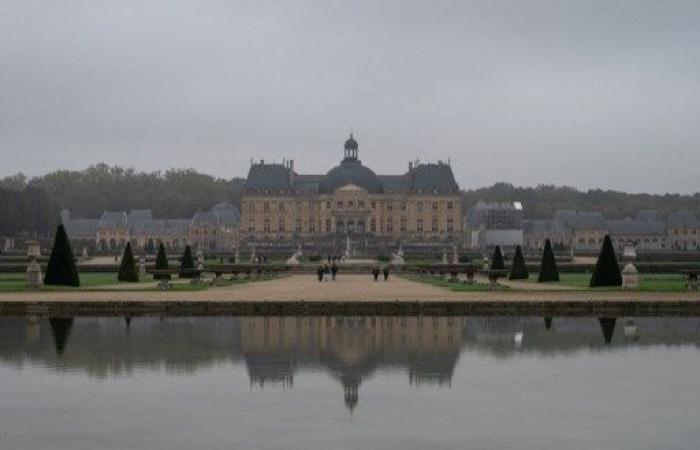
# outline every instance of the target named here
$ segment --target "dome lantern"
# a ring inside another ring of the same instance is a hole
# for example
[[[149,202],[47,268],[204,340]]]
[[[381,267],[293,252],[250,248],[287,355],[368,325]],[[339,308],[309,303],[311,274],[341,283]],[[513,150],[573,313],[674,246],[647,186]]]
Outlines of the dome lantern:
[[[353,160],[358,160],[358,147],[359,147],[357,142],[354,138],[352,132],[349,137],[345,142],[344,147],[344,161]]]

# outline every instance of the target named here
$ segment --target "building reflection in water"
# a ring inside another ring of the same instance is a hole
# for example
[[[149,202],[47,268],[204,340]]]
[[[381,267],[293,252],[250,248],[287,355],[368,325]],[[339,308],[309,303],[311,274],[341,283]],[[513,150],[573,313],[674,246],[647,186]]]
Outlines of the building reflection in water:
[[[610,347],[656,345],[698,345],[700,341],[700,318],[624,318],[566,317],[561,318],[523,317],[293,317],[139,317],[133,318],[99,317],[60,318],[0,317],[0,364],[21,367],[25,364],[40,365],[59,371],[84,371],[93,377],[132,376],[134,369],[164,370],[174,373],[185,374],[222,363],[245,364],[251,385],[262,386],[272,384],[292,389],[295,375],[308,369],[325,371],[340,383],[346,406],[353,410],[359,401],[362,383],[381,371],[403,372],[409,384],[419,387],[427,383],[449,388],[461,352],[485,354],[497,358],[566,355],[582,350],[606,351]]]
[[[363,380],[371,377],[379,367],[403,368],[407,371],[409,383],[416,385],[424,383],[449,384],[460,353],[463,326],[461,318],[453,317],[257,317],[253,318],[241,318],[241,347],[252,383],[263,385],[270,382],[280,382],[287,387],[292,385],[294,372],[301,366],[314,366],[324,368],[343,385],[346,406],[352,410],[358,402],[359,388]]]

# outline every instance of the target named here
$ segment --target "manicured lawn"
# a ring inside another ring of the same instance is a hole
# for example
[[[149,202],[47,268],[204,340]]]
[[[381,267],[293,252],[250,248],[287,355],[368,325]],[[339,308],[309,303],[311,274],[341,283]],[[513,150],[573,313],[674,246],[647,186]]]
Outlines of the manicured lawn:
[[[413,281],[417,281],[435,286],[447,288],[452,291],[488,291],[488,285],[485,283],[476,283],[469,284],[461,280],[459,281],[450,281],[437,276],[421,275],[404,275],[405,278]],[[509,289],[504,286],[500,286],[500,289]]]
[[[117,279],[117,273],[79,273],[81,285],[77,290],[123,290],[119,287],[127,288],[131,286],[145,285],[137,290],[152,291],[160,289],[155,285],[145,286],[146,283],[154,283],[152,276],[148,275],[141,277],[139,283],[120,283]],[[28,290],[26,284],[26,277],[24,273],[0,273],[0,292],[16,292]],[[190,284],[190,279],[179,279],[175,274],[171,283],[171,290],[183,291],[198,290],[204,290],[212,287],[208,280],[198,284]],[[224,280],[221,286],[228,286],[258,281],[262,281],[274,278],[274,276],[269,275],[261,278],[252,277],[248,279],[242,276],[235,280],[229,279]],[[60,286],[43,286],[41,291],[76,290],[76,288]]]
[[[639,274],[640,280],[640,291],[680,292],[685,290],[686,277],[682,274],[664,273],[656,274]],[[547,283],[583,288],[588,288],[591,275],[590,273],[560,273],[560,279],[559,283]],[[538,275],[539,274],[535,273],[530,275],[529,282],[536,283]],[[622,288],[596,288],[594,289],[620,289]]]
[[[89,290],[98,287],[118,284],[117,273],[108,273],[83,273],[79,274],[81,284],[79,289],[84,290]],[[0,291],[22,291],[27,290],[26,285],[26,277],[24,273],[0,273]],[[75,290],[71,287],[53,286],[45,286],[41,289],[47,291],[58,290]],[[142,277],[138,284],[152,282],[153,278],[148,274],[146,277]]]

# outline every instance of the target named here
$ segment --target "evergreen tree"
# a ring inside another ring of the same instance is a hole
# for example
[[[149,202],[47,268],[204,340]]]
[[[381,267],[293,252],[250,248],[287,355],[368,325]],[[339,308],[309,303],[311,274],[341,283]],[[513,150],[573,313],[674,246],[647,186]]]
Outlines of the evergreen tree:
[[[490,266],[490,270],[505,270],[505,265],[503,257],[500,246],[496,246],[493,253]]]
[[[132,251],[130,242],[127,242],[126,246],[124,250],[121,263],[118,274],[118,280],[121,282],[139,282],[139,274],[137,269]]]
[[[557,267],[550,240],[548,238],[545,243],[545,248],[544,248],[541,266],[539,274],[538,282],[544,282],[559,281],[559,276]]]
[[[60,285],[78,287],[80,282],[72,250],[63,224],[60,224],[57,229],[51,255],[48,264],[44,280],[45,285]]]
[[[610,237],[606,235],[591,278],[589,284],[590,287],[612,286],[622,286],[622,279],[615,253]]]
[[[194,278],[195,275],[192,270],[196,268],[194,262],[191,252],[191,248],[188,244],[185,248],[180,267],[179,276],[181,278]]]
[[[169,269],[167,256],[165,249],[164,244],[161,242],[158,249],[158,253],[156,259],[155,270],[165,270]],[[171,275],[169,274],[155,274],[153,278],[156,279],[164,279],[171,280]]]
[[[509,279],[513,280],[524,279],[529,279],[529,274],[524,258],[522,254],[521,246],[516,246],[513,262]]]

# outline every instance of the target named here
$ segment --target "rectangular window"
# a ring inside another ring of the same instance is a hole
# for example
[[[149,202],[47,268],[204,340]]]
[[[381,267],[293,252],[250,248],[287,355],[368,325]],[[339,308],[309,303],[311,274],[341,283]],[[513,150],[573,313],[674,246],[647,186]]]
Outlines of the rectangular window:
[[[374,201],[372,201],[370,205],[371,209],[376,209],[376,202]]]
[[[278,205],[278,211],[285,211],[285,204],[283,202],[279,202]]]
[[[269,233],[270,231],[270,222],[268,218],[264,219],[264,232]]]
[[[342,209],[343,207],[343,201],[337,201],[337,207],[338,209]]]
[[[433,218],[431,227],[431,231],[434,233],[437,233],[438,231],[438,220],[435,218]]]
[[[372,218],[370,221],[370,231],[372,232],[376,232],[376,219]]]
[[[416,228],[417,233],[422,233],[424,229],[423,222],[423,220],[422,219],[418,219],[417,224],[417,230]]]
[[[301,220],[300,219],[296,219],[295,222],[295,232],[300,233],[302,230]]]
[[[248,227],[248,232],[253,233],[255,232],[255,222],[252,220],[251,220]]]
[[[269,202],[264,202],[263,207],[264,212],[269,212],[270,208]]]
[[[279,219],[278,224],[278,231],[281,232],[285,232],[285,220],[283,219]]]
[[[331,221],[330,219],[326,219],[325,226],[325,231],[328,233],[332,232],[331,231]]]
[[[312,220],[310,220],[308,224],[308,229],[309,233],[315,233],[315,222]]]
[[[449,210],[453,209],[453,203],[452,201],[448,201],[447,204],[447,209]]]
[[[418,212],[422,212],[423,210],[423,202],[418,201],[416,207],[417,205],[417,210]]]
[[[400,222],[400,230],[402,233],[406,232],[406,219],[404,218],[402,218]]]
[[[447,220],[447,232],[451,233],[454,232],[454,228],[453,221],[451,218]]]
[[[348,201],[348,208],[353,208],[354,204],[354,202],[352,201]]]
[[[255,211],[255,203],[251,201],[248,205],[248,210],[250,213],[254,213]]]
[[[326,201],[326,209],[330,210],[331,208],[331,203],[330,201]]]
[[[390,219],[388,219],[386,225],[386,230],[388,233],[392,233],[393,231],[393,221]]]
[[[435,200],[432,204],[432,209],[434,210],[438,210],[438,202],[436,201]]]

